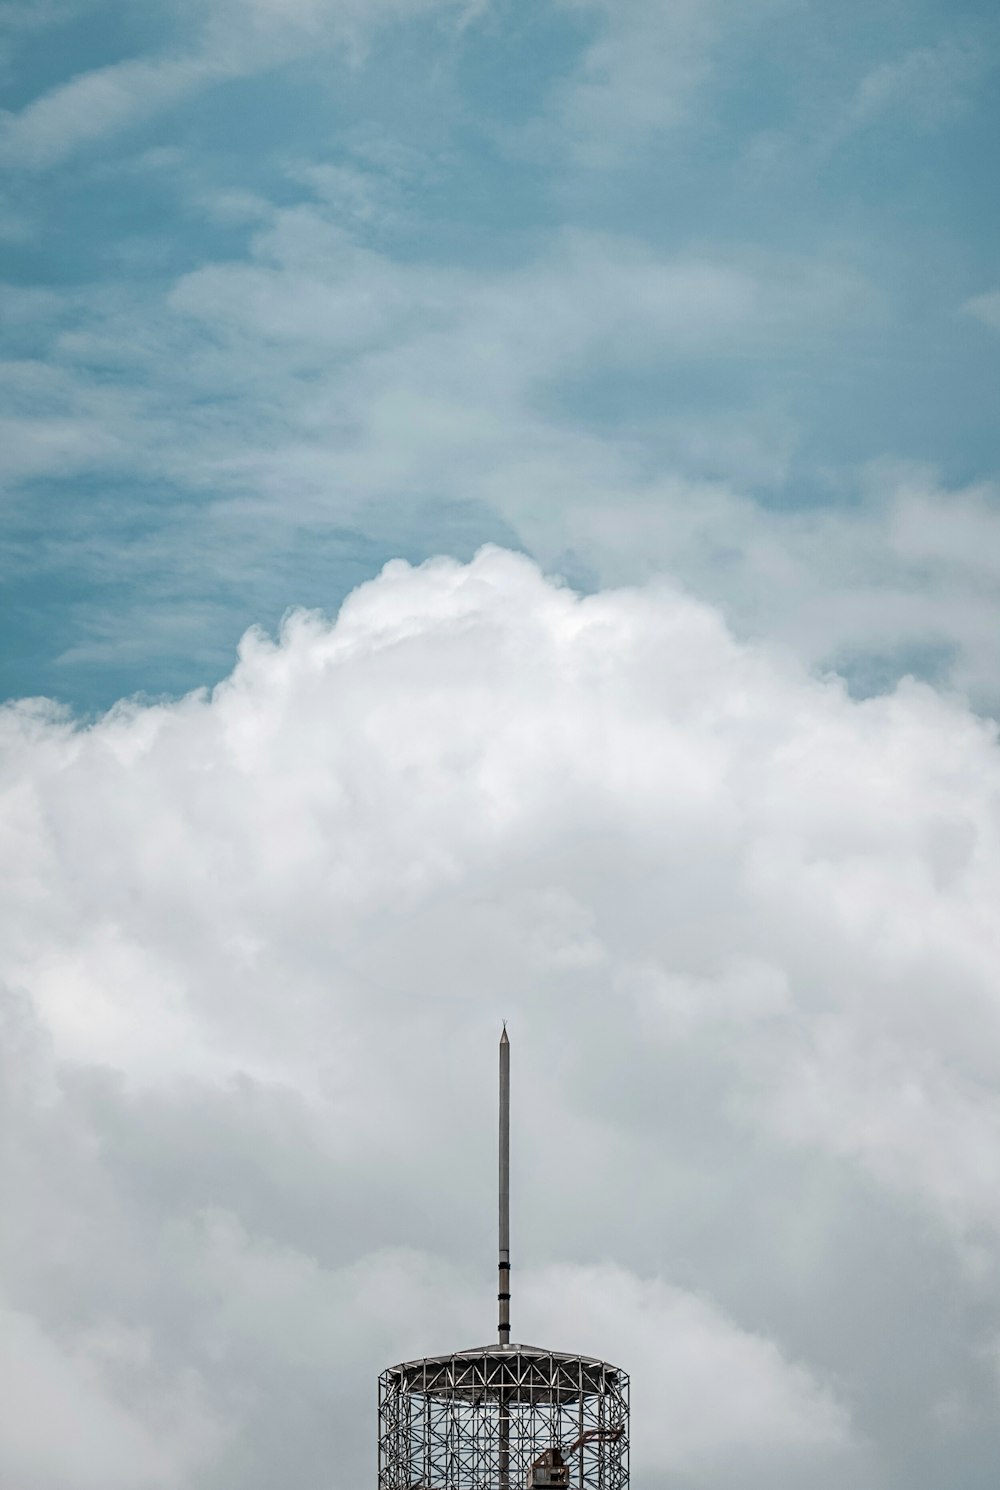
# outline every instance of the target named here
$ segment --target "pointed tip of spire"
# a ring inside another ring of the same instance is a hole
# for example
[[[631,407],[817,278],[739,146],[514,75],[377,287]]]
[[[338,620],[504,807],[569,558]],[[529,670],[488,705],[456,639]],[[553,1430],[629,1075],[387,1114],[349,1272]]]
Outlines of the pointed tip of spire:
[[[500,1042],[502,1044],[509,1044],[506,1026],[506,1022],[504,1020]]]

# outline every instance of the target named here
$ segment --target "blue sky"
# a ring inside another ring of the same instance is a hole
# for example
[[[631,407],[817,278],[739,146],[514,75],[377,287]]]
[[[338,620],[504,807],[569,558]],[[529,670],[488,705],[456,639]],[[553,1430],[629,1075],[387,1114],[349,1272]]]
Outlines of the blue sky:
[[[983,533],[995,537],[1000,283],[995,155],[1000,97],[996,12],[990,4],[846,3],[495,3],[214,0],[209,4],[6,3],[2,8],[4,401],[4,695],[48,694],[88,712],[131,692],[175,693],[222,677],[248,624],[273,628],[290,605],[333,609],[391,556],[470,555],[485,540],[522,548],[584,587],[668,573],[725,608],[737,628],[807,643],[809,662],[842,669],[864,691],[913,667],[993,696],[982,660],[997,575],[983,572]],[[922,502],[918,539],[899,549],[899,503]],[[936,531],[972,527],[959,558]],[[778,580],[761,544],[793,569]]]

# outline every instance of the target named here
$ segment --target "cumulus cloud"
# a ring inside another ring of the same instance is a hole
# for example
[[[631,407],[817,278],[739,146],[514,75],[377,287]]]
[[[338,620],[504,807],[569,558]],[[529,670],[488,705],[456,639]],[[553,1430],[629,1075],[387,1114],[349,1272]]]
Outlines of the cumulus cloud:
[[[864,1484],[870,1474],[856,1450],[848,1417],[833,1395],[800,1367],[785,1360],[773,1342],[738,1328],[708,1301],[654,1279],[639,1279],[623,1267],[606,1264],[588,1267],[553,1266],[528,1280],[524,1303],[553,1339],[586,1318],[593,1349],[611,1361],[628,1360],[632,1379],[633,1455],[640,1464],[657,1464],[667,1484],[722,1485],[738,1462],[742,1483],[761,1486],[808,1472],[833,1485],[847,1472]]]
[[[880,692],[901,676],[915,674],[964,692],[979,707],[995,713],[1000,692],[995,649],[1000,510],[995,482],[949,489],[934,470],[915,464],[876,461],[860,474],[857,503],[788,510],[764,506],[746,496],[735,482],[643,477],[620,467],[580,475],[580,487],[547,504],[529,501],[515,486],[503,491],[492,481],[490,494],[536,556],[555,568],[566,561],[565,513],[572,501],[573,552],[605,583],[619,583],[637,574],[673,573],[723,610],[739,634],[769,638],[820,669],[834,669],[848,676],[856,692]],[[612,493],[614,482],[627,500],[616,506]]]
[[[841,1485],[937,1490],[945,1458],[956,1486],[977,1484],[995,1458],[995,1279],[1000,1262],[997,941],[1000,763],[993,727],[922,685],[861,703],[782,653],[736,641],[716,611],[662,585],[577,596],[516,555],[487,548],[471,563],[395,564],[348,599],[336,621],[293,613],[276,641],[251,631],[228,680],[173,704],[125,703],[86,729],[39,700],[3,711],[4,1238],[0,1289],[42,1402],[83,1401],[106,1483],[122,1483],[123,1455],[139,1466],[130,1484],[261,1490],[279,1474],[306,1487],[371,1475],[373,1374],[392,1359],[473,1344],[490,1334],[494,1042],[502,1015],[515,1031],[516,1334],[532,1342],[610,1354],[634,1376],[636,1486]],[[77,1490],[91,1469],[60,1458],[29,1415],[3,1449],[5,1477]]]

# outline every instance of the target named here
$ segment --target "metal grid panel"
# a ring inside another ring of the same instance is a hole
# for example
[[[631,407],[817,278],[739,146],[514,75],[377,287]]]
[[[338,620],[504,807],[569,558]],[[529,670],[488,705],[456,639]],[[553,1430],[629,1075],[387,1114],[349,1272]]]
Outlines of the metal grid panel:
[[[621,1370],[589,1358],[514,1346],[501,1350],[496,1347],[407,1363],[386,1370],[379,1380],[379,1490],[522,1490],[527,1484],[531,1467],[547,1448],[566,1449],[589,1432],[600,1434],[576,1449],[569,1461],[573,1490],[626,1490],[628,1479],[628,1378]]]

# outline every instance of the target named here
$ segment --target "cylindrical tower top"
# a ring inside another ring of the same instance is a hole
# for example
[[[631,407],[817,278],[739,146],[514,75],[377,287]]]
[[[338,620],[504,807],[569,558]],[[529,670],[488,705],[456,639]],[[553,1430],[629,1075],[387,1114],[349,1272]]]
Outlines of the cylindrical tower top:
[[[383,1372],[379,1382],[379,1490],[628,1490],[629,1377],[619,1368],[598,1359],[517,1344],[493,1345],[402,1363]]]

